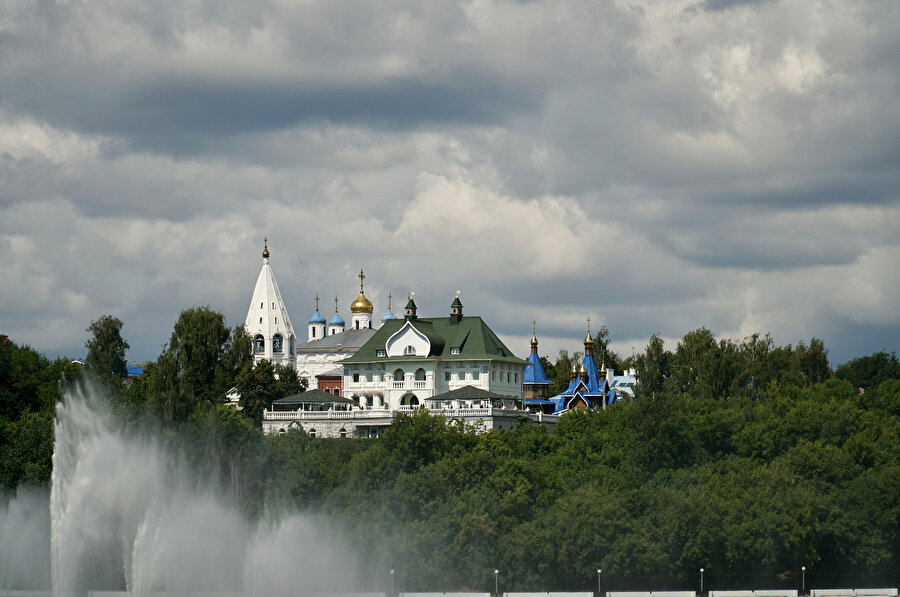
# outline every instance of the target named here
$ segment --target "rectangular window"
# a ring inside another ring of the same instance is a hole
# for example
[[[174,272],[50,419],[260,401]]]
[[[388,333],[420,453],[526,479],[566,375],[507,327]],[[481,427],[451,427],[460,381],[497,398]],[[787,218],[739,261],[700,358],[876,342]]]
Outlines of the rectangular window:
[[[479,371],[478,370],[474,370],[472,373],[472,376],[474,381],[478,381],[480,377]]]
[[[360,377],[359,373],[354,373],[353,376],[353,382],[357,383],[360,381]]]
[[[447,381],[449,382],[451,378],[451,374],[448,370],[446,373],[445,371],[445,381]]]

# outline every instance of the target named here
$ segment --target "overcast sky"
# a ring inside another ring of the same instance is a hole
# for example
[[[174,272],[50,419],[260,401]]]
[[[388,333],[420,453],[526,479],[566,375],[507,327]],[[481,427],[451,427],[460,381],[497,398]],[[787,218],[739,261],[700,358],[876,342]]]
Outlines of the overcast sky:
[[[413,290],[422,316],[445,316],[458,289],[467,314],[481,315],[518,355],[525,357],[534,320],[542,354],[554,358],[560,348],[580,349],[589,316],[594,330],[604,322],[622,355],[642,350],[652,332],[673,341],[703,325],[722,338],[770,332],[778,345],[823,338],[833,364],[900,344],[900,3],[893,0],[662,0],[413,2],[340,0],[289,2],[6,0],[0,4],[0,332],[47,355],[84,356],[87,324],[107,313],[123,319],[132,362],[157,358],[181,309],[208,304],[234,324],[243,323],[268,236],[273,267],[297,333],[302,340],[318,293],[327,317],[337,294],[345,320],[358,289],[357,272],[365,268],[368,294],[380,319],[391,291],[397,313]]]

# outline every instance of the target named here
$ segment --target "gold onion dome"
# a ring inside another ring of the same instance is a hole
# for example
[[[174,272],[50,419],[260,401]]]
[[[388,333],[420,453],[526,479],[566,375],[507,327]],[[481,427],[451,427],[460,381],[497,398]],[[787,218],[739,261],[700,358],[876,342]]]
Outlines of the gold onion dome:
[[[352,304],[351,307],[351,312],[356,313],[373,313],[374,310],[373,305],[364,295],[362,292]]]
[[[360,269],[359,279],[360,277],[360,293],[356,300],[351,305],[351,313],[365,313],[372,314],[374,310],[373,304],[365,297],[363,290],[363,281],[365,277],[363,271]]]

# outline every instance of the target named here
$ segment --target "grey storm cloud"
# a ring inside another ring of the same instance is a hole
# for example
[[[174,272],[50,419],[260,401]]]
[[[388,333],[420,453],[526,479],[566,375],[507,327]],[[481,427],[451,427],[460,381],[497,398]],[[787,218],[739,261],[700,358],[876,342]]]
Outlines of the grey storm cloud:
[[[523,353],[535,320],[545,354],[579,349],[587,318],[608,324],[616,348],[628,352],[656,331],[673,340],[702,325],[731,338],[771,331],[777,343],[822,336],[836,362],[867,352],[895,348],[900,319],[891,300],[900,289],[900,4],[873,1],[761,0],[638,0],[626,2],[386,2],[230,3],[79,0],[75,2],[7,2],[0,25],[0,280],[0,330],[49,354],[81,355],[88,323],[108,312],[122,318],[134,360],[156,358],[180,309],[202,303],[224,311],[231,325],[243,322],[264,236],[269,238],[273,265],[299,336],[317,295],[352,300],[359,268],[367,269],[367,292],[381,312],[392,292],[395,313],[407,292],[416,291],[428,314],[441,313],[459,289],[468,313],[480,315]]]

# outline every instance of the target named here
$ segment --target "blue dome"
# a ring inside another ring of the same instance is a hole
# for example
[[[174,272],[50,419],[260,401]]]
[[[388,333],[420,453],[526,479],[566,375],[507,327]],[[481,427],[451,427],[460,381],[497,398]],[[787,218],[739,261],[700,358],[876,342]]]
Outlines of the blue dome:
[[[381,320],[382,322],[383,323],[390,320],[394,320],[397,319],[396,315],[391,312],[393,311],[388,310]]]
[[[317,311],[309,318],[309,324],[325,324],[326,322],[325,318]]]
[[[341,316],[336,312],[329,322],[329,325],[345,326],[345,323]]]

